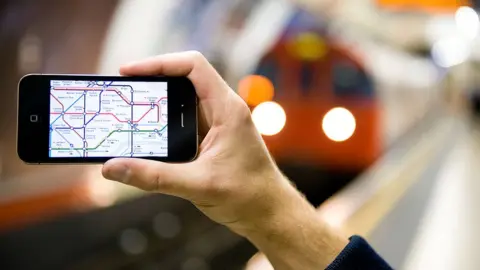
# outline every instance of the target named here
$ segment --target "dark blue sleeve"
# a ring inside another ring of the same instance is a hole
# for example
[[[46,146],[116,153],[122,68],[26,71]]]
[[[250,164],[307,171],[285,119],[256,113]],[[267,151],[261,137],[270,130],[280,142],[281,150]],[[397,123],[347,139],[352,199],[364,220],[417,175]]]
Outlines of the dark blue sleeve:
[[[390,270],[392,269],[373,249],[362,237],[358,236],[351,236],[349,244],[345,248],[333,262],[325,270],[368,270],[372,269],[379,270]]]

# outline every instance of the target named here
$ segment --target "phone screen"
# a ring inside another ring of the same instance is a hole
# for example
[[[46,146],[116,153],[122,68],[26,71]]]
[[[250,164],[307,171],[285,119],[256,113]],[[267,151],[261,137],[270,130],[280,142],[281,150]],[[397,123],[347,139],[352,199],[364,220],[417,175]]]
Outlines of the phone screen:
[[[66,80],[50,80],[49,144],[48,149],[50,158],[101,157],[168,157],[168,82],[116,81]]]

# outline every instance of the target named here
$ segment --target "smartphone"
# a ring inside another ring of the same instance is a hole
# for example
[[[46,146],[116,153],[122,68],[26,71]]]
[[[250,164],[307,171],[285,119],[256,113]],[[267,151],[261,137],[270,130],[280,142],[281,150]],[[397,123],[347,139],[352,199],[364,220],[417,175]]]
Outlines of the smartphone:
[[[17,153],[20,159],[29,164],[90,163],[103,163],[112,158],[119,157],[143,158],[167,162],[187,162],[195,159],[198,151],[197,112],[197,97],[194,86],[187,77],[131,77],[119,76],[30,74],[23,77],[18,85]]]

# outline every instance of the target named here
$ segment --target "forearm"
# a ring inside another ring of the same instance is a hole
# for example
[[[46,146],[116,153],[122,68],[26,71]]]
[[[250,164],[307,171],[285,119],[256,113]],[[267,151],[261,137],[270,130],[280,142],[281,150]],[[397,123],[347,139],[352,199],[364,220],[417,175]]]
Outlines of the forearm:
[[[316,269],[324,269],[333,262],[348,243],[347,239],[334,234],[317,216],[315,210],[297,191],[291,187],[284,190],[284,194],[278,194],[279,198],[283,198],[278,212],[264,218],[257,227],[243,234],[255,245],[255,246],[267,256],[270,262],[275,268],[280,270],[287,269]]]

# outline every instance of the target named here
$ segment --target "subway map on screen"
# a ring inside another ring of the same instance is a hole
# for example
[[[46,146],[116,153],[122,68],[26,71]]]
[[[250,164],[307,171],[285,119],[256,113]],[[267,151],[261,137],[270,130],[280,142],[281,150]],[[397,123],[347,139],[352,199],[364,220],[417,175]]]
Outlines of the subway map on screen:
[[[168,103],[167,94],[168,86],[166,82],[139,82],[117,81],[79,81],[51,80],[50,85],[50,131],[49,156],[61,158],[78,157],[166,157],[168,153]]]

